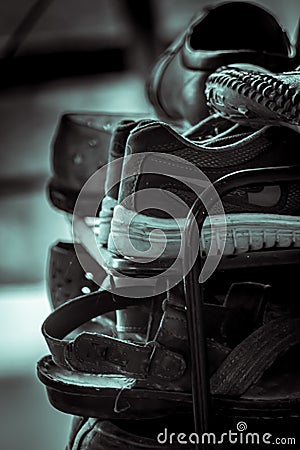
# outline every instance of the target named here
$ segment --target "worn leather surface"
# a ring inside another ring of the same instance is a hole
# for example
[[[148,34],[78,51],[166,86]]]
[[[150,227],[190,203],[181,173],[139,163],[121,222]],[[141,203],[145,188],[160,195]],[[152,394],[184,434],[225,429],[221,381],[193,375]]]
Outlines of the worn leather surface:
[[[148,116],[148,113],[111,113],[107,112],[87,113],[76,113],[63,114],[58,123],[53,137],[51,146],[52,174],[48,189],[48,194],[50,202],[57,208],[68,212],[72,212],[77,197],[84,184],[93,173],[108,162],[108,155],[111,137],[115,126],[123,119],[129,118],[136,119],[141,119]],[[90,192],[90,197],[103,198],[105,187],[105,179],[97,186],[97,192]]]
[[[76,299],[60,307],[47,318],[43,326],[43,332],[53,357],[42,358],[38,366],[39,379],[47,386],[49,399],[57,409],[73,414],[83,414],[100,418],[117,416],[131,418],[138,417],[143,409],[145,417],[156,417],[174,410],[176,404],[188,409],[191,405],[191,390],[189,350],[185,314],[185,306],[181,298],[171,292],[163,302],[163,315],[154,341],[143,346],[106,337],[97,333],[82,333],[73,339],[65,340],[64,336],[77,327],[80,322],[116,308],[125,308],[133,304],[131,299],[121,297],[113,298],[105,291]],[[296,355],[300,345],[300,319],[292,317],[288,311],[276,319],[272,319],[272,308],[266,309],[269,287],[255,283],[236,283],[230,290],[223,305],[205,304],[205,329],[213,405],[218,413],[238,417],[262,418],[300,416],[299,364]],[[101,398],[101,411],[98,406]],[[228,347],[229,341],[234,347]]]
[[[205,80],[209,74],[220,66],[238,62],[251,62],[271,69],[286,70],[295,65],[295,50],[290,42],[286,32],[273,16],[267,11],[256,5],[245,2],[225,2],[221,4],[206,8],[192,19],[188,27],[170,46],[159,58],[152,71],[147,84],[148,96],[159,116],[163,119],[169,121],[176,121],[180,120],[195,124],[205,117],[208,113],[204,91]]]
[[[163,448],[168,450],[171,449],[179,450],[183,446],[175,443],[163,445],[157,441],[158,434],[164,432],[164,421],[161,421],[161,426],[155,421],[148,421],[145,425],[138,422],[129,422],[120,424],[108,421],[102,421],[95,419],[89,419],[82,423],[82,420],[78,419],[74,424],[75,430],[78,430],[76,436],[70,436],[70,441],[66,450],[139,450],[143,449],[148,450],[154,450]],[[184,446],[187,450],[193,449],[194,445],[189,444]],[[181,425],[182,429],[186,429],[186,425],[181,418]],[[144,432],[149,437],[142,436],[143,428]],[[165,440],[164,436],[161,436],[161,440]]]
[[[129,298],[113,296],[106,291],[101,291],[78,298],[62,306],[51,314],[44,322],[42,330],[55,362],[59,366],[66,369],[71,369],[81,372],[105,374],[127,374],[139,379],[143,386],[143,380],[154,389],[189,390],[190,383],[189,350],[185,306],[181,297],[169,293],[163,303],[163,315],[156,332],[155,339],[143,345],[127,342],[97,333],[81,333],[72,340],[65,340],[65,336],[82,324],[95,317],[108,312],[134,305],[135,301]],[[226,306],[214,305],[206,305],[206,335],[208,339],[208,349],[211,373],[213,373],[229,353],[228,342],[237,344],[259,325],[258,317],[262,317],[262,312],[265,307],[264,298],[266,294],[266,286],[258,284],[241,283],[232,288],[226,299]],[[138,301],[147,305],[149,299]],[[240,298],[240,303],[236,301],[237,291]],[[243,307],[243,300],[248,305]]]
[[[70,113],[62,115],[53,138],[52,149],[52,161],[53,173],[62,189],[78,191],[81,189],[85,181],[100,167],[106,164],[108,160],[108,153],[111,137],[115,126],[123,119],[127,119],[127,113],[115,113],[100,112],[98,113]],[[129,118],[135,116],[140,119],[145,116],[142,114],[136,114],[128,113]]]
[[[55,136],[53,137],[52,152],[52,164],[54,176],[62,189],[79,191],[84,183],[95,170],[107,163],[108,157],[108,150],[112,132],[115,121],[121,120],[123,116],[111,116],[105,113],[101,114],[64,114],[61,118],[58,124]]]
[[[49,250],[48,269],[47,268],[48,278],[47,283],[51,305],[54,309],[74,298],[90,292],[95,292],[100,288],[93,280],[93,274],[84,271],[78,259],[73,243],[69,242],[57,242],[51,246]],[[117,332],[120,339],[136,339],[140,341],[146,337],[151,331],[151,325],[148,321],[153,320],[154,307],[153,302],[149,301],[148,303],[138,306],[132,306],[124,310],[117,311],[114,319],[116,322]],[[97,281],[101,281],[101,272],[103,281],[107,275],[105,271],[99,266]],[[87,258],[88,255],[84,248],[77,244],[77,251],[84,252]]]
[[[75,251],[74,244],[70,242],[57,242],[56,244],[52,245],[49,251],[48,270],[48,279],[47,281],[51,304],[54,309],[73,298],[83,295],[85,293],[96,291],[100,287],[92,280],[93,274],[86,274],[79,262],[78,258]],[[105,271],[103,269],[103,281],[106,275]]]

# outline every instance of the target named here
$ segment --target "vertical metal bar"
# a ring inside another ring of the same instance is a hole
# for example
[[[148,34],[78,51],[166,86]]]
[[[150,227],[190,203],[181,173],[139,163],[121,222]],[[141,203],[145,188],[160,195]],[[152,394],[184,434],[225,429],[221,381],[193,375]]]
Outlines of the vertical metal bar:
[[[191,256],[192,252],[188,250],[198,242],[207,213],[203,205],[204,195],[206,199],[206,207],[213,206],[215,197],[210,195],[210,189],[208,189],[201,198],[197,199],[192,207],[187,220],[183,238],[184,253],[183,263],[184,267],[192,267],[185,277],[184,282],[185,298],[187,309],[187,320],[192,370],[191,373],[195,431],[199,436],[208,431],[210,422],[210,399],[209,380],[207,366],[207,350],[204,329],[203,286],[199,282],[199,276],[201,272],[202,265],[201,256],[201,240],[200,243],[200,252],[194,265],[191,262]],[[300,166],[275,167],[252,169],[248,169],[229,174],[216,181],[213,186],[217,191],[221,198],[235,188],[260,184],[272,184],[280,182],[287,182],[298,181],[300,178]],[[200,444],[195,448],[207,450],[207,444]],[[196,228],[198,224],[199,235]],[[196,220],[190,220],[193,216]]]
[[[192,387],[193,399],[194,421],[195,431],[199,437],[201,443],[202,434],[209,431],[210,400],[209,381],[207,363],[207,357],[206,340],[204,332],[204,327],[203,286],[199,284],[199,278],[201,271],[201,255],[198,255],[195,263],[184,279],[185,298],[187,310],[187,326],[189,338],[191,362]],[[192,228],[189,232],[188,239],[185,239],[184,245],[194,244],[199,236],[196,230],[197,222],[193,222]],[[187,268],[192,266],[189,265],[189,258],[191,255],[187,246],[185,253],[184,264],[188,264]],[[207,449],[206,444],[200,444],[196,446],[197,450],[203,449]]]

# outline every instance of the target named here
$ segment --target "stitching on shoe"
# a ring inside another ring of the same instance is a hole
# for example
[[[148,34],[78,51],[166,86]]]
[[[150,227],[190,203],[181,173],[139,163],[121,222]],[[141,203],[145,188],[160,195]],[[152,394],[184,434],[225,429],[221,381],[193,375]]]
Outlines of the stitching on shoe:
[[[195,173],[198,171],[193,167],[188,166],[190,165],[185,166],[182,162],[182,165],[180,164],[173,163],[166,161],[162,159],[162,160],[155,158],[154,158],[150,156],[150,160],[157,163],[162,164],[164,164],[173,167],[177,168],[182,169],[183,166],[185,169]]]

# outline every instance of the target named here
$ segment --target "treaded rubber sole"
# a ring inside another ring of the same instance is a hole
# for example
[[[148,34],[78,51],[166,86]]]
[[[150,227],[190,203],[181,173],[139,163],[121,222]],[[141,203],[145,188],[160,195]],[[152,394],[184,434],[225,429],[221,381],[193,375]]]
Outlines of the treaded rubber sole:
[[[225,235],[224,228],[224,221],[222,216],[211,216],[211,220],[214,227],[212,232],[208,219],[205,221],[201,237],[203,254],[208,253],[212,237],[218,252],[222,252],[222,243],[226,239],[225,246],[223,250],[223,255],[231,255],[264,249],[300,247],[300,217],[266,214],[250,214],[242,213],[226,215],[227,230]],[[143,257],[142,253],[145,252],[145,259],[161,254],[162,245],[166,243],[163,258],[176,258],[180,249],[182,233],[185,223],[185,219],[178,219],[177,223],[171,219],[159,219],[135,213],[119,205],[115,208],[108,245],[109,250],[114,253],[136,258]],[[150,239],[152,248],[149,253]],[[130,233],[126,232],[130,224]]]
[[[242,65],[236,66],[232,66],[221,68],[209,76],[206,83],[206,88],[205,92],[209,106],[224,117],[229,119],[246,125],[261,126],[269,124],[287,126],[300,132],[300,71],[288,72],[278,75],[272,73],[262,68],[250,65]]]

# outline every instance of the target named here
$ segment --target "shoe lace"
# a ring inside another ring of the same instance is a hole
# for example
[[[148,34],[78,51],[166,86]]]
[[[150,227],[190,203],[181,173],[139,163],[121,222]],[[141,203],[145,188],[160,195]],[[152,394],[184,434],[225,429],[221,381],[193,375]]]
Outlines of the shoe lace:
[[[224,119],[220,116],[221,115],[217,113],[212,115],[185,131],[183,134],[184,137],[195,140],[195,135],[200,134],[196,139],[203,144],[208,144],[213,142],[220,138],[224,137],[231,133],[235,130],[241,125],[237,124],[233,124],[227,120],[226,123],[227,128],[223,131],[219,131],[219,127],[224,124]],[[211,133],[215,133],[214,135]]]

